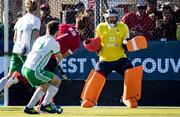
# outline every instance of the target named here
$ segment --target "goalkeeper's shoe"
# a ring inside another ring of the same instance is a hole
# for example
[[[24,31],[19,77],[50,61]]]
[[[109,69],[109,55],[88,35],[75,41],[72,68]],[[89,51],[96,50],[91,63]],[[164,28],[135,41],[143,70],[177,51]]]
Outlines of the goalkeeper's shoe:
[[[23,113],[32,114],[40,114],[33,108],[31,108],[25,107],[23,111],[25,112]]]
[[[44,107],[41,103],[40,110],[41,113],[47,113],[45,112],[50,113],[54,113],[61,114],[63,111],[63,109],[61,108],[58,109],[54,104],[51,103],[49,104],[45,106]]]
[[[82,107],[86,108],[90,108],[96,105],[91,101],[86,99],[84,99],[81,104]]]
[[[9,79],[6,84],[7,89],[8,88],[12,86],[14,84],[16,84],[20,81],[15,77],[13,78],[9,78]]]
[[[138,104],[136,99],[137,98],[133,97],[127,100],[123,99],[125,98],[122,99],[124,104],[129,108],[137,108]]]

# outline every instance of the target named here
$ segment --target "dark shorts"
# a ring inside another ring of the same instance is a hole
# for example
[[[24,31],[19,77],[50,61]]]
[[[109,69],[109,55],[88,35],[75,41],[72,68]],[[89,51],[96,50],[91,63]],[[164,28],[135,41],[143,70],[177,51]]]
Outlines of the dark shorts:
[[[58,68],[58,63],[56,59],[51,57],[44,69],[44,70],[49,71],[55,74],[61,79],[63,79],[62,74]]]
[[[44,69],[48,71],[50,71],[54,73],[57,73],[55,71],[56,69],[55,68],[57,67],[58,63],[56,59],[51,57],[47,64],[46,65]]]
[[[104,74],[105,78],[106,77],[114,70],[121,75],[124,76],[124,73],[127,69],[132,68],[133,68],[133,66],[131,62],[128,58],[123,58],[119,59],[120,60],[110,62],[100,61],[96,64],[96,66],[95,70],[103,74]]]

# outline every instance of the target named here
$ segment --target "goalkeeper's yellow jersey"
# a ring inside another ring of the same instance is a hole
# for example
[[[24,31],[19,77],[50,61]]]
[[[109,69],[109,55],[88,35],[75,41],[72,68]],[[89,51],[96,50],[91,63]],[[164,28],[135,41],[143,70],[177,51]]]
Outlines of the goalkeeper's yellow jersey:
[[[103,22],[99,24],[96,29],[96,37],[100,37],[101,41],[101,49],[98,53],[99,56],[101,61],[106,61],[108,62],[115,61],[121,58],[125,58],[127,57],[122,46],[123,44],[123,40],[127,38],[129,38],[129,31],[127,25],[121,22],[118,22],[116,26],[117,27],[110,28],[107,23],[108,22]]]

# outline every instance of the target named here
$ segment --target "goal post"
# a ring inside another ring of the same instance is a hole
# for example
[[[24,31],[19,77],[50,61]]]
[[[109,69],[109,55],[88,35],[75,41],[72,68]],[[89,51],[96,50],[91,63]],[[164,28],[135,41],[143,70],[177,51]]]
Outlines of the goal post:
[[[8,45],[9,41],[9,32],[8,34],[9,30],[9,26],[8,22],[9,18],[8,14],[9,10],[8,11],[9,7],[9,0],[6,0],[6,2],[4,2],[4,10],[3,17],[4,31],[4,75],[5,77],[8,73],[8,50],[9,52],[8,48],[9,44]],[[9,101],[8,96],[8,89],[6,88],[4,88],[4,106],[8,106],[8,99]]]
[[[4,68],[4,76],[7,76],[8,72],[9,64],[9,57],[10,59],[9,55],[10,51],[9,53],[9,42],[10,44],[9,35],[9,19],[10,21],[9,17],[10,18],[9,14],[10,10],[9,11],[10,7],[9,9],[10,2],[11,1],[7,0],[3,2],[3,17],[4,33],[4,66],[3,64]],[[9,92],[7,88],[4,88],[4,106],[8,106],[9,102]],[[22,0],[22,14],[23,16],[26,12],[25,7],[25,0]],[[13,37],[12,35],[11,37]]]

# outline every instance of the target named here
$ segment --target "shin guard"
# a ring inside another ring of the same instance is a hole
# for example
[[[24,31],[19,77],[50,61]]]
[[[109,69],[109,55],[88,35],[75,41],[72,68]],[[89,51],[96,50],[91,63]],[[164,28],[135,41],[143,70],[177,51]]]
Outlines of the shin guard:
[[[141,89],[142,79],[143,67],[141,66],[137,66],[139,67],[132,68],[125,71],[124,87],[123,98],[124,100],[128,100],[133,97],[134,98],[137,100],[139,100],[141,97]]]
[[[88,77],[84,87],[83,91],[81,95],[81,97],[83,101],[81,105],[81,106],[86,107],[93,107],[96,103],[103,88],[106,81],[105,77],[101,74],[93,70],[92,70]]]

